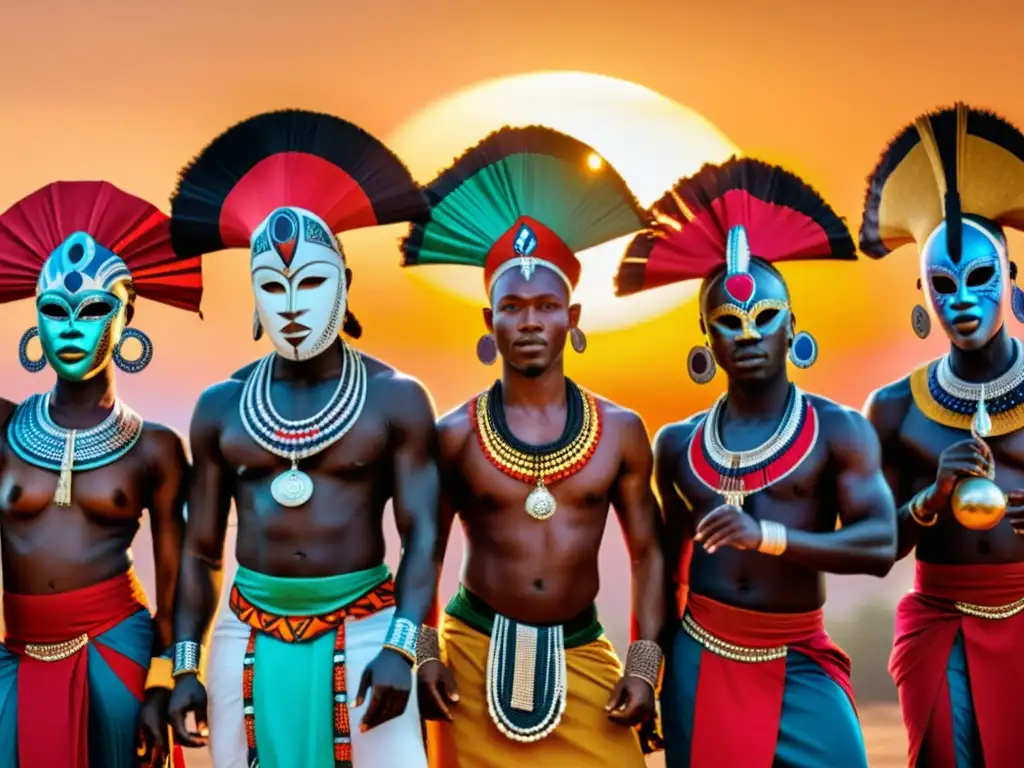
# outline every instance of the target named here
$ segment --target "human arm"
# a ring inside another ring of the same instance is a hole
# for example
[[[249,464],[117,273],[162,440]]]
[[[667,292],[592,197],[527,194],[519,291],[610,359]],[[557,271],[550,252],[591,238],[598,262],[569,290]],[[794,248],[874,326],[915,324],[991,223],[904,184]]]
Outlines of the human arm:
[[[392,411],[390,415],[393,488],[392,501],[397,528],[402,542],[402,556],[396,576],[396,611],[381,654],[366,668],[355,700],[358,707],[372,687],[372,697],[362,721],[363,728],[368,729],[400,715],[404,711],[411,688],[411,668],[416,659],[416,638],[436,592],[437,570],[435,566],[439,480],[436,457],[437,446],[434,410],[428,394],[418,381],[402,377],[390,381],[388,398]]]
[[[864,414],[875,430],[881,442],[883,469],[897,506],[897,560],[906,557],[917,545],[924,529],[936,523],[939,515],[949,508],[950,497],[959,479],[972,475],[984,476],[992,457],[986,446],[973,439],[964,440],[949,446],[940,456],[934,481],[928,478],[915,482],[902,458],[899,436],[901,427],[912,402],[912,397],[908,380],[904,380],[872,393],[865,405]]]
[[[452,721],[451,708],[459,698],[454,678],[442,660],[438,630],[440,626],[440,608],[436,593],[421,631],[417,651],[419,707],[423,719]],[[444,560],[451,529],[457,514],[459,489],[458,458],[469,432],[465,406],[442,417],[438,424],[438,462],[440,478],[440,490],[438,512],[438,533],[435,551],[436,584],[440,584]]]
[[[176,737],[185,747],[205,747],[208,735],[205,690],[198,679],[199,650],[215,612],[220,593],[225,539],[232,495],[231,474],[220,450],[221,415],[236,396],[240,385],[232,381],[217,385],[203,393],[194,411],[190,428],[190,441],[193,457],[193,470],[188,495],[188,511],[175,597],[174,631],[177,678],[170,705],[170,720]],[[197,732],[189,732],[184,720],[190,712],[195,716]],[[195,651],[195,659],[185,652],[188,648]]]
[[[613,691],[606,708],[614,720],[631,725],[640,723],[653,713],[662,655],[658,647],[665,620],[665,573],[661,545],[661,513],[652,486],[653,458],[647,432],[640,418],[632,413],[623,411],[614,415],[621,434],[622,457],[620,470],[611,492],[611,501],[619,519],[630,557],[632,584],[632,610],[638,635],[630,644],[623,677]]]

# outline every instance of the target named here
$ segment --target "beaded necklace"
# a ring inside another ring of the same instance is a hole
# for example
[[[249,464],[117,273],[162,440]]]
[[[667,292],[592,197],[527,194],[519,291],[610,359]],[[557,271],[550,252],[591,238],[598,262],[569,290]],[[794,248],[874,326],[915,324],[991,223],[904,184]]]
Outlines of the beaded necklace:
[[[271,397],[271,386],[276,353],[272,353],[260,361],[245,381],[240,403],[240,413],[243,426],[252,439],[265,450],[291,462],[291,468],[275,478],[271,486],[271,493],[276,502],[286,507],[300,507],[311,498],[314,488],[312,479],[298,468],[299,461],[321,452],[341,439],[357,421],[364,407],[367,391],[367,374],[364,361],[358,352],[343,342],[342,347],[343,363],[337,386],[328,403],[315,415],[305,419],[287,420],[274,409]]]
[[[727,504],[742,505],[746,497],[778,482],[795,470],[810,454],[816,443],[819,430],[818,416],[808,397],[793,384],[791,387],[783,419],[774,434],[760,446],[747,451],[733,452],[725,448],[720,436],[720,423],[726,400],[724,394],[716,401],[691,437],[687,454],[690,467],[702,484],[724,497]]]
[[[911,375],[911,390],[915,403],[926,417],[940,424],[962,430],[969,430],[982,398],[991,421],[990,435],[997,436],[1013,432],[1024,427],[1024,344],[1018,339],[1013,339],[1014,353],[1013,361],[1008,371],[991,381],[979,383],[963,381],[953,373],[948,355],[918,368]]]
[[[55,505],[67,507],[71,505],[71,488],[72,472],[96,469],[113,463],[128,453],[142,435],[143,420],[120,399],[116,399],[110,414],[98,425],[85,429],[67,429],[56,424],[49,413],[51,392],[32,395],[17,407],[8,426],[7,437],[10,447],[18,457],[27,463],[46,470],[59,472],[60,476],[54,498]]]
[[[513,478],[536,485],[527,498],[525,507],[528,514],[541,521],[552,516],[558,506],[546,485],[569,477],[582,469],[594,454],[601,436],[602,428],[600,410],[595,398],[566,377],[567,411],[566,426],[558,440],[547,444],[535,446],[522,442],[512,434],[505,417],[500,380],[480,394],[470,405],[471,415],[481,449],[492,465]]]

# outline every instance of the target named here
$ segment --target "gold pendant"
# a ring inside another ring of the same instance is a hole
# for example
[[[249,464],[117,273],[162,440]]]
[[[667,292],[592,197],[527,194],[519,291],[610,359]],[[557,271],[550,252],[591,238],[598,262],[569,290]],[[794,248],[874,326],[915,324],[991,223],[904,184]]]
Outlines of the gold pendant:
[[[525,507],[528,514],[535,519],[540,520],[545,520],[551,517],[555,512],[557,508],[557,504],[553,495],[549,492],[545,486],[542,478],[538,476],[537,487],[533,489],[527,497]]]

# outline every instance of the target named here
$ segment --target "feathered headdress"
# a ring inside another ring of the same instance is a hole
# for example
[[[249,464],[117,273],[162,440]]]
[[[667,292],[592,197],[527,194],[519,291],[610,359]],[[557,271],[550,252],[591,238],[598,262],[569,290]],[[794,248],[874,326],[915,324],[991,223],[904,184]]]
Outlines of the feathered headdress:
[[[582,270],[575,253],[647,227],[649,219],[620,175],[590,147],[580,141],[544,126],[500,129],[466,152],[425,189],[432,209],[428,223],[415,224],[403,244],[403,266],[434,264],[460,264],[483,268],[484,283],[488,294],[496,277],[518,266],[527,278],[538,264],[554,270],[572,290],[578,282]]]
[[[171,232],[174,249],[183,256],[235,247],[249,247],[252,234],[271,213],[283,206],[305,209],[322,219],[335,234],[364,227],[416,220],[429,214],[425,198],[403,163],[390,149],[360,127],[334,116],[299,110],[285,110],[258,115],[233,126],[209,144],[182,173],[171,202]]]
[[[651,230],[637,235],[629,245],[616,276],[616,294],[622,296],[678,282],[704,278],[725,264],[727,268],[726,290],[742,304],[755,292],[748,265],[752,256],[768,262],[822,259],[857,259],[853,240],[845,223],[814,189],[790,171],[758,160],[734,158],[721,165],[706,165],[693,176],[677,182],[651,209],[658,224]]]
[[[952,107],[936,111],[919,118],[902,130],[890,144],[869,179],[860,237],[860,248],[870,257],[881,258],[902,245],[915,241],[920,247],[942,222],[946,221],[947,250],[954,261],[960,257],[962,232],[961,219],[963,215],[973,215],[1013,229],[1024,230],[1024,135],[1014,126],[994,114],[958,103]]]
[[[168,217],[151,204],[102,181],[54,182],[30,194],[0,216],[0,304],[30,297],[39,289],[60,285],[72,293],[86,287],[108,290],[119,282],[129,282],[136,295],[198,314],[202,295],[201,250],[181,259],[171,247]]]

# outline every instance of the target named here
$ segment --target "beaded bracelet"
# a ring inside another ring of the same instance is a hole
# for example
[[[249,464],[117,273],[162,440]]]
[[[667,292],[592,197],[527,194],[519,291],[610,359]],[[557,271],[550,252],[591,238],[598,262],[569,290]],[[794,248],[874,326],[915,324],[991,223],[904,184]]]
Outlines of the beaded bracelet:
[[[656,696],[660,678],[663,655],[660,646],[656,642],[648,640],[638,640],[631,643],[628,648],[624,675],[639,678],[650,685]]]
[[[758,546],[758,551],[764,554],[776,556],[780,555],[785,552],[787,545],[787,532],[785,526],[775,521],[761,520],[759,524],[761,531],[762,538]]]
[[[417,662],[417,639],[419,632],[418,626],[407,618],[395,616],[392,620],[387,632],[383,646],[400,654],[413,664]]]
[[[436,628],[428,625],[421,626],[418,638],[416,652],[416,661],[417,665],[422,665],[430,661],[440,661],[441,657],[439,641],[439,634]]]
[[[172,674],[173,679],[184,675],[191,674],[198,674],[200,668],[201,648],[200,643],[190,640],[177,642],[174,647],[174,660]]]

